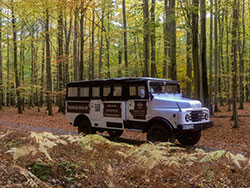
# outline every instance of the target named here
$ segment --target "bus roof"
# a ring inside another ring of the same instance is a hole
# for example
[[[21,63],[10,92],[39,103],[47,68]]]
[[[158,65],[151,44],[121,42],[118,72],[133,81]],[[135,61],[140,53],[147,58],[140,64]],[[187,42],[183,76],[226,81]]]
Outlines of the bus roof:
[[[158,78],[144,77],[123,77],[119,78],[115,78],[105,79],[89,80],[76,81],[68,83],[67,85],[69,86],[73,86],[73,85],[75,86],[82,83],[99,83],[97,82],[103,83],[108,82],[106,83],[119,82],[123,82],[140,81],[163,81],[171,83],[179,83],[178,81],[174,80],[162,79]]]

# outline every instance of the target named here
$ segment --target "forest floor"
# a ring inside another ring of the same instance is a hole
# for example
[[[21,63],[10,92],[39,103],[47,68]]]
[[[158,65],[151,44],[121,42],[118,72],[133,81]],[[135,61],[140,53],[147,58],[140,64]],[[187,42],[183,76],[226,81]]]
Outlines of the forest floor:
[[[238,129],[232,128],[234,122],[230,121],[232,112],[227,112],[227,107],[220,107],[221,112],[217,113],[212,118],[214,125],[212,128],[202,132],[202,137],[198,144],[193,147],[184,148],[179,145],[176,140],[176,144],[164,143],[156,145],[146,142],[146,138],[145,134],[126,131],[121,138],[111,142],[107,136],[92,135],[84,137],[77,135],[77,129],[70,125],[63,114],[57,113],[57,108],[54,108],[54,116],[48,116],[44,106],[39,113],[36,108],[25,109],[24,113],[19,115],[14,107],[4,107],[0,114],[0,187],[250,187],[250,103],[245,103],[245,110],[238,110],[240,125]]]

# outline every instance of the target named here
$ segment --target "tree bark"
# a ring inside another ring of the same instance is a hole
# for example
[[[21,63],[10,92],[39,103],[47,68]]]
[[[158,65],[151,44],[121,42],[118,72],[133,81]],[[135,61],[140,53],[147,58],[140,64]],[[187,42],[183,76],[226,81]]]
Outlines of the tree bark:
[[[0,110],[2,110],[3,102],[3,71],[2,66],[3,68],[2,57],[2,18],[1,16],[2,12],[2,8],[0,8]]]
[[[123,0],[123,23],[124,33],[123,31],[124,37],[124,58],[126,70],[125,71],[125,76],[128,77],[128,57],[127,42],[127,26],[126,11],[126,2],[127,1]]]
[[[102,79],[103,77],[102,71],[103,57],[102,59],[103,55],[103,42],[104,26],[104,7],[102,11],[101,22],[101,28],[100,41],[99,56],[99,79]]]
[[[156,63],[155,46],[156,46],[155,31],[155,24],[156,26],[155,19],[155,0],[152,0],[151,5],[151,25],[150,23],[151,29],[151,77],[156,77],[157,74]]]
[[[92,26],[92,46],[91,44],[92,48],[92,52],[91,65],[91,78],[93,81],[95,77],[95,73],[94,69],[95,69],[94,65],[95,57],[94,59],[95,51],[95,12],[93,9],[92,17],[93,15]]]
[[[206,36],[206,2],[205,0],[201,0],[201,41],[202,45],[201,48],[202,72],[202,86],[203,84],[202,91],[204,99],[204,105],[205,107],[209,107],[208,89],[207,71],[207,63],[206,58],[207,60],[206,51],[206,41],[207,43]]]
[[[187,30],[186,49],[187,52],[186,57],[187,60],[186,65],[186,73],[187,79],[186,84],[187,88],[186,89],[186,93],[187,97],[191,97],[192,93],[192,68],[191,53],[190,55],[191,49],[191,34],[189,30]]]
[[[51,97],[52,93],[52,87],[51,70],[51,61],[50,46],[50,42],[49,25],[49,10],[50,9],[46,8],[46,13],[45,28],[45,32],[46,50],[46,65],[47,83],[47,103],[48,115],[53,115],[52,108],[52,101]]]
[[[244,109],[244,82],[243,84],[245,77],[245,71],[244,62],[245,46],[245,40],[246,42],[245,38],[246,34],[245,29],[245,22],[244,18],[245,14],[245,0],[243,0],[242,9],[242,42],[243,40],[240,54],[240,104],[239,109]],[[239,39],[240,41],[240,36]]]
[[[81,10],[80,25],[80,55],[79,70],[79,80],[84,80],[84,73],[83,75],[84,69],[84,48],[85,44],[84,37],[84,4],[83,2],[85,1],[82,1]]]
[[[150,37],[149,20],[149,5],[148,0],[143,0],[143,12],[144,28],[144,32],[143,30],[144,34],[143,33],[144,37],[144,76],[147,77],[149,76],[149,43]]]
[[[73,56],[74,72],[74,81],[77,81],[78,79],[79,66],[78,55],[78,7],[75,8],[74,27],[74,33],[73,48]]]
[[[194,78],[195,94],[195,98],[200,99],[200,72],[199,63],[198,46],[198,14],[199,0],[192,0],[192,3],[194,7],[194,9],[192,13],[192,58],[193,62]]]
[[[173,80],[177,80],[177,73],[176,56],[176,28],[175,11],[175,0],[170,0],[170,6],[169,4],[170,12],[170,45],[170,78]],[[198,28],[198,25],[197,26]],[[198,36],[198,33],[197,34]]]
[[[234,120],[234,124],[233,128],[238,128],[239,126],[237,110],[237,87],[238,89],[237,82],[237,51],[238,33],[238,25],[239,27],[238,18],[239,9],[238,4],[238,0],[234,0],[233,13],[232,31],[232,39],[233,57],[232,65],[233,69],[232,71],[233,73],[233,91],[232,96],[233,108],[233,112],[232,119]]]
[[[12,17],[12,21],[13,37],[13,44],[14,62],[13,60],[14,66],[15,78],[16,90],[17,102],[18,114],[21,114],[22,112],[20,96],[20,89],[19,91],[20,84],[18,75],[17,54],[17,35],[16,22],[14,8],[14,1],[12,0],[12,11],[11,9]]]
[[[213,78],[213,0],[210,0],[210,7],[211,5],[210,14],[210,51],[209,55],[210,53],[209,69],[209,101],[210,105],[209,106],[210,114],[213,114],[213,109],[212,102],[213,104],[212,100],[213,82],[212,76]]]
[[[167,71],[168,63],[168,58],[169,42],[169,26],[168,22],[169,16],[169,3],[168,5],[169,0],[164,0],[164,24],[163,28],[164,34],[164,54],[163,71],[163,78],[167,78],[167,74],[168,70]]]
[[[215,85],[214,94],[215,92],[214,97],[214,112],[219,112],[218,103],[218,63],[217,65],[218,61],[218,41],[217,24],[217,17],[218,13],[217,0],[215,0],[215,6],[214,23],[214,34],[215,40],[214,55],[215,59],[214,57],[215,75]]]
[[[58,112],[64,113],[65,109],[64,99],[64,95],[63,95],[62,91],[64,87],[63,82],[63,67],[64,63],[63,48],[63,13],[61,8],[59,8],[58,21],[58,31],[57,35],[58,45],[58,54],[57,58],[58,68],[58,86],[59,96],[58,94],[59,99],[58,101],[59,107]]]

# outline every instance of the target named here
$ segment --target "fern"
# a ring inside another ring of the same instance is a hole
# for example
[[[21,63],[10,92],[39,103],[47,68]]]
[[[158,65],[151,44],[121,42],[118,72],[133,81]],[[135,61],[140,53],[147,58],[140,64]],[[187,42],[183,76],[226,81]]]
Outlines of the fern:
[[[224,150],[217,150],[219,151],[208,152],[210,153],[205,153],[205,157],[200,160],[200,162],[211,162],[216,161],[224,156],[225,152]]]

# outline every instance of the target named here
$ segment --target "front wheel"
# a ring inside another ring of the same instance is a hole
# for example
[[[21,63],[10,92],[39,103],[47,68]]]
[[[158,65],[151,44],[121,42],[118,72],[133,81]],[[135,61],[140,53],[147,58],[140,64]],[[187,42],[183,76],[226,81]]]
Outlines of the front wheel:
[[[112,137],[116,137],[116,138],[121,136],[123,134],[123,130],[111,130],[111,129],[107,131],[111,138]]]
[[[147,140],[153,142],[174,142],[174,141],[171,137],[168,131],[163,125],[159,124],[155,124],[148,130],[147,135]]]
[[[94,128],[92,127],[91,126],[89,121],[85,119],[81,120],[78,126],[78,134],[82,133],[84,135],[91,134],[95,134],[96,132]]]
[[[192,146],[198,143],[201,137],[201,131],[196,131],[198,132],[190,132],[184,133],[178,136],[177,139],[182,145],[186,146],[190,145]]]

